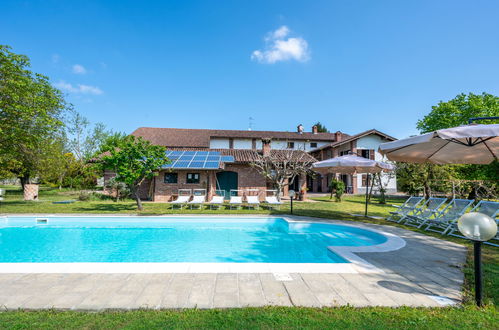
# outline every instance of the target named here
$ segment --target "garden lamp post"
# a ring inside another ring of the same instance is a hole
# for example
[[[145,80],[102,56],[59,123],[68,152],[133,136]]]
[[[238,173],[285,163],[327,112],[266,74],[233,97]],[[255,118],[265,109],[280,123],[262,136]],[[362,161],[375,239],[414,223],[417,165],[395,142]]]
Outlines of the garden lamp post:
[[[290,190],[289,189],[288,194],[290,198],[290,213],[293,214],[293,199],[295,196],[295,192],[294,190]]]
[[[497,225],[494,219],[487,215],[476,212],[471,212],[461,216],[458,222],[458,228],[465,237],[473,241],[474,245],[475,294],[475,298],[477,306],[482,306],[482,299],[483,295],[482,290],[482,275],[481,248],[482,242],[486,241],[494,237],[497,232]]]

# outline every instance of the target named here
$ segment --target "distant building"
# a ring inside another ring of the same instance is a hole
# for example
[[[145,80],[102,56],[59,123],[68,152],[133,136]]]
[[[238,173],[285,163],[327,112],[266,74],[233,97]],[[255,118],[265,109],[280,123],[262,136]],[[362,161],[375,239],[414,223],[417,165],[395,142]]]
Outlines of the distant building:
[[[285,150],[297,150],[297,155],[319,160],[330,158],[349,151],[377,159],[381,157],[376,150],[381,142],[394,140],[395,139],[376,130],[372,130],[353,136],[338,131],[334,133],[319,133],[314,125],[311,132],[306,132],[300,124],[295,132],[271,131],[221,130],[140,127],[131,134],[141,137],[156,145],[165,146],[168,151],[183,152],[188,162],[177,161],[172,169],[161,169],[158,176],[142,185],[140,192],[142,198],[157,201],[170,201],[182,188],[197,189],[206,189],[210,196],[216,190],[225,190],[227,197],[230,190],[258,189],[263,190],[273,188],[269,182],[249,164],[265,153],[271,153],[277,156]],[[302,176],[289,184],[283,192],[286,196],[289,188],[299,191],[327,192],[330,176],[318,177]],[[350,193],[362,193],[362,180],[350,175],[340,177],[345,181]],[[218,166],[205,166],[209,162],[207,152],[214,152],[224,156],[232,156],[234,161],[228,162],[220,161]],[[106,172],[106,180],[114,175],[110,172]],[[390,185],[395,190],[396,184],[394,179]]]
[[[383,156],[378,152],[378,148],[381,143],[397,140],[395,138],[374,129],[366,131],[352,136],[346,137],[334,142],[315,149],[309,152],[313,157],[320,161],[351,153],[363,157],[379,161],[384,161]],[[345,175],[337,174],[336,177],[344,182],[346,187],[346,192],[352,194],[365,193],[367,178],[367,174],[349,175]],[[329,183],[333,177],[333,174],[313,178],[309,176],[307,184],[309,191],[318,192],[329,192]],[[394,175],[391,179],[388,175],[382,175],[384,181],[385,180],[388,193],[393,193],[397,191],[396,177]]]

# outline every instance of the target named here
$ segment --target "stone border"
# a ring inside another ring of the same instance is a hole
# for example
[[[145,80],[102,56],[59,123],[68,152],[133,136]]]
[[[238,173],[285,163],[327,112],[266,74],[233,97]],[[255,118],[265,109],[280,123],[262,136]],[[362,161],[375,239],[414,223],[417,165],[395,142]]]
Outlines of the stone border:
[[[296,223],[303,222],[329,224],[336,224],[375,232],[386,237],[387,241],[381,244],[366,246],[329,246],[328,249],[349,261],[349,263],[0,263],[0,273],[142,273],[350,273],[354,274],[363,273],[385,273],[381,270],[355,254],[361,252],[385,252],[397,250],[403,248],[406,244],[402,238],[387,232],[372,228],[361,223],[352,224],[344,221],[334,220],[325,221],[321,218],[299,217],[291,215],[283,216],[255,215],[208,215],[200,214],[186,215],[179,215],[140,216],[146,218],[190,218],[203,217],[212,218],[235,217],[244,219],[265,218],[282,218],[289,222]],[[12,217],[47,217],[51,218],[58,217],[96,217],[103,218],[132,217],[133,215],[69,215],[36,214],[22,215],[17,214]]]

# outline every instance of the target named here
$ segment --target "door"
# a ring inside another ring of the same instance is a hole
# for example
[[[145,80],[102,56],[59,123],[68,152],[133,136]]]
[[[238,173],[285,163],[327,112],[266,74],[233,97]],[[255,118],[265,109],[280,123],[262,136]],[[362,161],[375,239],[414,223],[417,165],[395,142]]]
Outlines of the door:
[[[216,173],[217,185],[217,190],[224,190],[225,192],[225,199],[230,199],[230,190],[233,189],[238,189],[238,174],[237,172],[227,171],[223,171],[225,172],[220,172]]]

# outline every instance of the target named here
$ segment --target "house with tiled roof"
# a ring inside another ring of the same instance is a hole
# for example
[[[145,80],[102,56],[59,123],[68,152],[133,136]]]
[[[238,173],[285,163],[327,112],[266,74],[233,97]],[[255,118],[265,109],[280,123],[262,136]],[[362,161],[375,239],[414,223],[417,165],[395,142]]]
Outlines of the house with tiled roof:
[[[355,154],[359,156],[379,161],[386,161],[383,156],[378,152],[378,148],[381,143],[397,140],[395,138],[375,129],[371,129],[355,135],[346,137],[334,142],[319,147],[309,152],[313,157],[320,161],[348,154]],[[318,192],[329,192],[329,183],[334,176],[344,182],[346,187],[346,192],[352,194],[365,193],[367,178],[366,174],[349,175],[339,174],[328,174],[330,175],[317,176],[313,178],[309,176],[307,186],[309,191]],[[389,175],[384,174],[383,179],[388,193],[395,193],[397,190],[396,178],[393,174]]]
[[[366,134],[351,136],[339,131],[332,133],[320,133],[315,125],[310,132],[306,132],[301,124],[295,131],[219,130],[140,127],[131,134],[143,138],[154,144],[166,147],[173,162],[159,171],[159,175],[144,183],[140,193],[142,198],[157,201],[170,201],[177,195],[180,189],[206,189],[209,196],[217,190],[225,191],[228,197],[230,190],[255,190],[264,191],[274,187],[249,164],[263,155],[270,154],[274,157],[289,157],[289,150],[294,150],[293,156],[298,159],[312,161],[325,159],[329,155],[337,154],[333,150],[345,150],[348,145],[353,153],[362,148],[370,136],[383,135],[384,139],[394,139],[375,130]],[[303,176],[297,178],[284,189],[284,195],[288,195],[288,190],[324,192],[328,191],[327,176]],[[349,182],[355,182],[353,178],[343,178]],[[357,189],[352,188],[350,192],[357,193]],[[107,173],[108,178],[113,173]]]

